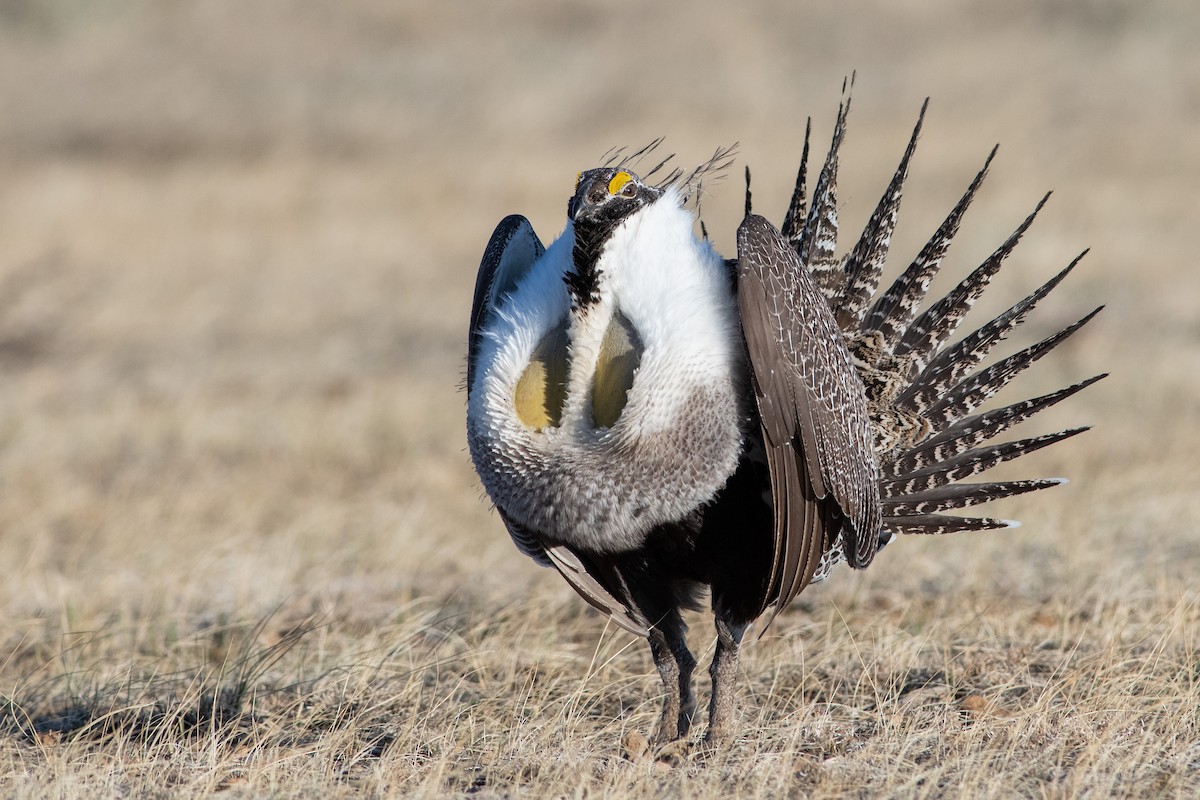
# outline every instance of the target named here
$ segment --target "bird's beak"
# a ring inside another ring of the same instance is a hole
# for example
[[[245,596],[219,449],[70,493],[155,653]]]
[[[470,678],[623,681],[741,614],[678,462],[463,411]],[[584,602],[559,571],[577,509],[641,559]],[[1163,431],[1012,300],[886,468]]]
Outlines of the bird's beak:
[[[580,185],[576,190],[573,196],[569,199],[567,209],[567,216],[569,221],[576,221],[579,213],[587,204],[584,195],[587,190],[586,186]]]

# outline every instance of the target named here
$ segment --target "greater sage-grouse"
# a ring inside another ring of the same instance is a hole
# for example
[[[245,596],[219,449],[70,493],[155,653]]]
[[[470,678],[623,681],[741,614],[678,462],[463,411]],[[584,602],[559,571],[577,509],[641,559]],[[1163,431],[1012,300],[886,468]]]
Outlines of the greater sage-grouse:
[[[697,608],[704,587],[709,587],[717,634],[707,740],[717,743],[731,734],[739,644],[751,623],[769,611],[768,625],[799,593],[841,561],[863,569],[896,534],[935,534],[1016,526],[1011,520],[951,516],[942,512],[1060,484],[1061,478],[960,484],[960,480],[1082,432],[1082,428],[992,445],[995,436],[1100,379],[1099,375],[1049,394],[980,413],[976,410],[1015,376],[1079,329],[1100,310],[1016,354],[977,370],[984,357],[1079,263],[1077,258],[1040,288],[974,332],[949,343],[959,324],[1041,209],[1045,198],[996,251],[939,301],[919,308],[996,150],[927,244],[884,293],[877,292],[925,107],[894,175],[853,249],[837,257],[836,177],[849,100],[839,110],[829,154],[806,203],[808,132],[794,194],[779,229],[748,209],[737,233],[737,260],[725,260],[696,229],[697,215],[688,202],[706,174],[729,164],[726,150],[687,176],[676,171],[654,184],[630,171],[647,149],[580,173],[568,205],[565,231],[546,249],[522,215],[502,219],[486,248],[478,275],[470,323],[467,377],[469,449],[483,485],[521,552],[557,570],[586,601],[632,632],[647,638],[667,695],[655,739],[660,745],[686,737],[696,709],[691,686],[695,660],[686,643],[681,608]]]

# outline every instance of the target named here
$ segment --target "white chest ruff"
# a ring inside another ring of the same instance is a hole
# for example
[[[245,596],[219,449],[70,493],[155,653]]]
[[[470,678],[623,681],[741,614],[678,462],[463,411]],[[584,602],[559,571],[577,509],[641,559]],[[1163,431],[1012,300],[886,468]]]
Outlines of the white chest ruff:
[[[468,437],[472,456],[490,497],[511,520],[546,538],[598,552],[617,552],[638,547],[654,527],[682,520],[712,499],[735,469],[742,449],[742,346],[729,279],[720,256],[692,235],[692,216],[665,197],[627,220],[611,237],[598,264],[601,273],[601,301],[582,313],[570,313],[570,372],[560,426],[535,430],[523,424],[514,410],[515,385],[541,339],[570,312],[570,300],[561,276],[571,267],[572,230],[568,228],[499,308],[485,331],[468,408]],[[603,332],[618,309],[635,330],[643,348],[623,412],[611,427],[596,427],[589,412],[591,382]]]

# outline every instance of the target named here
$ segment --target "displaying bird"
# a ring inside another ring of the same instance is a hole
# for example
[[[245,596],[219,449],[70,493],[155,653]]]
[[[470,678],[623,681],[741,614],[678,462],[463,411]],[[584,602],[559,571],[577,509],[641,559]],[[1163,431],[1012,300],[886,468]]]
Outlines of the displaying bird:
[[[729,164],[727,149],[687,176],[676,170],[656,184],[630,170],[651,147],[578,174],[563,233],[545,249],[524,216],[509,216],[500,222],[481,259],[471,315],[467,374],[469,450],[481,480],[518,548],[541,564],[554,567],[586,601],[647,641],[667,695],[654,739],[660,746],[687,737],[696,710],[691,679],[696,662],[687,645],[681,608],[697,608],[707,586],[717,631],[706,742],[717,744],[734,734],[736,675],[740,644],[750,625],[768,613],[763,629],[803,590],[841,561],[863,569],[894,536],[1013,527],[1015,521],[947,515],[945,511],[1054,486],[1061,478],[960,484],[962,479],[1087,430],[1082,427],[995,445],[988,440],[1105,376],[1096,376],[1052,393],[982,412],[976,410],[1019,373],[1078,330],[1099,311],[984,369],[981,361],[1078,263],[1079,257],[1034,292],[982,327],[950,343],[961,321],[1044,205],[1046,197],[995,252],[940,300],[919,309],[996,149],[926,245],[884,293],[877,292],[927,101],[892,179],[852,250],[837,257],[836,175],[849,107],[848,97],[840,106],[831,144],[808,203],[805,196],[810,124],[796,185],[780,229],[750,211],[749,174],[745,218],[737,232],[737,259],[726,261],[696,229],[697,215],[688,201],[705,177]]]

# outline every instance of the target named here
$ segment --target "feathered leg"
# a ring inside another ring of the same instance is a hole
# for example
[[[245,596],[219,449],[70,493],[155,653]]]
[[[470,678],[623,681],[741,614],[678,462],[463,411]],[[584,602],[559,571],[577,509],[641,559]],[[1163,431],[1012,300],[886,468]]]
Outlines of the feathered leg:
[[[712,685],[708,728],[704,741],[706,746],[717,746],[732,738],[734,718],[737,710],[736,693],[738,664],[741,642],[747,627],[745,623],[735,623],[719,610],[716,615],[717,642],[713,659],[710,666]]]
[[[692,690],[692,678],[696,662],[686,643],[687,626],[680,612],[680,607],[690,603],[694,588],[675,582],[661,580],[662,568],[658,562],[672,551],[675,531],[660,531],[660,536],[642,551],[614,556],[610,564],[610,584],[617,586],[627,605],[646,629],[653,659],[664,686],[665,696],[661,718],[650,743],[660,748],[688,735],[695,712],[695,702]]]
[[[665,697],[662,714],[652,744],[662,746],[687,736],[695,713],[695,702],[692,690],[692,675],[697,662],[687,646],[685,637],[686,627],[678,611],[674,610],[651,628],[649,639],[653,659],[664,685]]]

